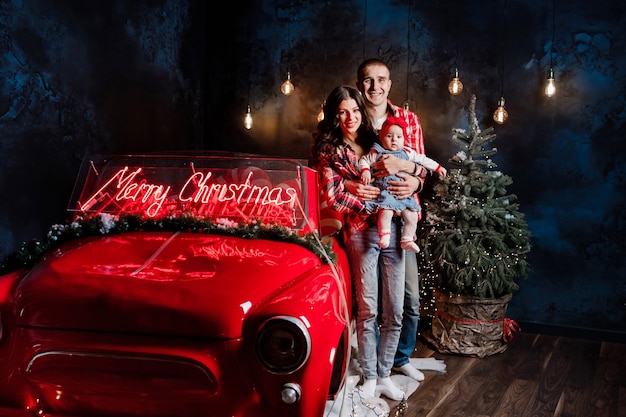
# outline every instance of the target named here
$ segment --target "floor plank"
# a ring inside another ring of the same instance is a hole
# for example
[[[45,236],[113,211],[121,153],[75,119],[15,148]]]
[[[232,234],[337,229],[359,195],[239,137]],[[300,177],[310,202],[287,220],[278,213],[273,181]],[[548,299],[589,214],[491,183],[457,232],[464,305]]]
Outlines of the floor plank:
[[[626,344],[529,333],[518,332],[508,345],[506,351],[483,358],[439,353],[420,337],[413,357],[432,357],[444,361],[447,367],[446,372],[424,370],[425,379],[407,401],[407,407],[401,412],[395,407],[400,403],[389,401],[392,417],[451,417],[455,416],[474,417],[594,417],[626,417]]]

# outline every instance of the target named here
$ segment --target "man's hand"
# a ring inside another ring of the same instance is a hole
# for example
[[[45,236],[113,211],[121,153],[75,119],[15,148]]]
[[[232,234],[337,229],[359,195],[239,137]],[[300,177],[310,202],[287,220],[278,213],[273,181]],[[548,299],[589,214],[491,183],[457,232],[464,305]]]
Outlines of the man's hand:
[[[400,172],[396,175],[405,181],[389,181],[388,191],[399,199],[402,199],[410,197],[416,192],[421,189],[422,183],[421,179],[405,173]]]

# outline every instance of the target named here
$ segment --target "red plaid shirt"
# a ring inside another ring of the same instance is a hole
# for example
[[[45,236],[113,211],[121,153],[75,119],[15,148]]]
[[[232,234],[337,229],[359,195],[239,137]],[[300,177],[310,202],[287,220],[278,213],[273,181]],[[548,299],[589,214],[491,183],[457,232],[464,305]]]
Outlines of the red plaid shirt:
[[[329,152],[321,152],[319,156],[319,165],[317,169],[321,176],[321,186],[322,198],[329,208],[336,213],[327,213],[332,216],[339,215],[343,216],[344,229],[347,234],[351,234],[367,228],[370,224],[370,215],[365,209],[364,202],[346,189],[344,180],[353,180],[360,181],[360,174],[358,168],[358,160],[357,155],[350,145],[344,144]]]
[[[328,207],[344,217],[345,232],[349,235],[365,229],[375,222],[375,217],[371,216],[365,209],[364,202],[345,188],[344,180],[360,180],[360,174],[358,168],[358,159],[354,150],[346,143],[328,152],[322,152],[319,156],[319,164],[316,168],[320,174],[321,178],[322,199],[326,202]],[[405,145],[413,149],[420,154],[424,154],[423,134],[420,122],[415,113],[394,105],[388,100],[388,112],[396,117],[402,117],[407,123],[406,132],[407,136]],[[423,180],[427,171],[424,168],[420,175]],[[419,202],[418,194],[414,193],[414,197]]]

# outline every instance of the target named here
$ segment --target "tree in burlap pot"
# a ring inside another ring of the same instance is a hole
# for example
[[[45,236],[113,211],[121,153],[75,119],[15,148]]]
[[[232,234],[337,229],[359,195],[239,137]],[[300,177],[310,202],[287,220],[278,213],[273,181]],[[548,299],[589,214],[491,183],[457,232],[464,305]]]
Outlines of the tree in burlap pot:
[[[498,149],[487,147],[496,137],[492,128],[480,130],[476,116],[476,97],[472,95],[469,112],[469,132],[457,128],[453,129],[452,140],[463,149],[449,160],[448,177],[433,184],[433,195],[423,199],[424,217],[420,224],[419,245],[422,249],[419,256],[421,277],[424,292],[432,291],[434,305],[430,306],[432,319],[431,329],[425,331],[424,336],[441,352],[462,354],[482,357],[506,350],[506,344],[518,327],[514,321],[506,318],[506,311],[513,292],[518,289],[518,281],[528,275],[527,255],[530,250],[531,235],[523,214],[515,202],[516,196],[506,191],[513,180],[496,169],[496,165],[490,158]],[[429,311],[427,305],[422,311]]]

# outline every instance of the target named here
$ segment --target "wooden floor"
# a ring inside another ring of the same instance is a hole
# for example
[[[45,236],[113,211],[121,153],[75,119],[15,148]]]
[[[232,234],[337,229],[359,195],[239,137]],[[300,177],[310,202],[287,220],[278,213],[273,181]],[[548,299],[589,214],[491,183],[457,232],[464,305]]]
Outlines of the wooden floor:
[[[482,358],[442,354],[434,351],[419,339],[414,357],[433,357],[443,360],[447,366],[446,373],[424,370],[426,378],[408,399],[404,412],[397,402],[388,402],[391,408],[390,417],[448,417],[457,416],[492,417],[509,416],[532,417],[549,416],[572,417],[626,417],[626,344],[517,332],[505,352]]]

